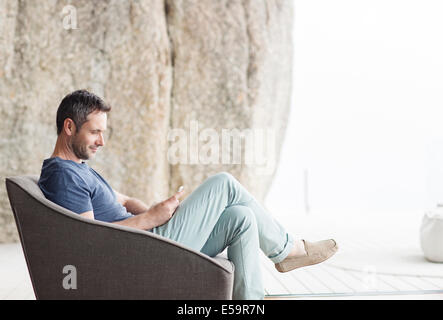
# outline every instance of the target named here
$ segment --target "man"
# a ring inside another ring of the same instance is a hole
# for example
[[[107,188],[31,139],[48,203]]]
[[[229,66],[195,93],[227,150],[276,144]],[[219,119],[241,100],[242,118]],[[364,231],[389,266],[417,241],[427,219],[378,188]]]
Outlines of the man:
[[[183,190],[179,191],[169,198],[151,207],[139,200],[120,193],[112,189],[106,181],[83,161],[92,158],[105,143],[103,135],[107,127],[107,113],[112,109],[102,99],[85,90],[79,90],[65,96],[57,110],[57,139],[53,154],[43,162],[39,185],[45,196],[50,200],[84,217],[146,230],[179,242],[201,252],[213,257],[227,248],[228,256],[235,266],[233,299],[263,299],[264,293],[260,271],[259,248],[273,261],[280,272],[286,272],[297,268],[322,262],[332,256],[338,248],[336,242],[331,239],[312,243],[307,241],[294,239],[254,198],[231,174],[222,172],[210,177],[180,203]]]

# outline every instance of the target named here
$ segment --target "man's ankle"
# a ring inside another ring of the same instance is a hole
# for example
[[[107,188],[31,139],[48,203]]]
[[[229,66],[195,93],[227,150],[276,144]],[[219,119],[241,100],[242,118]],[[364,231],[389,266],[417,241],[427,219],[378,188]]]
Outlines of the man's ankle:
[[[300,257],[308,255],[305,249],[304,242],[303,240],[295,240],[294,243],[293,247],[288,255],[288,257]]]

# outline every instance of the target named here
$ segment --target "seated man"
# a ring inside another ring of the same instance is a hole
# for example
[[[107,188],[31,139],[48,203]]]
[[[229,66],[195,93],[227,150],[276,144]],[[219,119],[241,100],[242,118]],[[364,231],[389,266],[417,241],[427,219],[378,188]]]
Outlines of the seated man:
[[[141,201],[122,194],[112,189],[106,181],[84,161],[94,156],[99,148],[105,145],[103,134],[107,126],[107,114],[111,109],[102,99],[83,89],[67,95],[62,101],[58,109],[56,119],[58,136],[53,154],[43,162],[39,185],[46,198],[84,217],[149,231],[176,241],[213,257],[227,248],[228,257],[235,266],[233,299],[263,299],[264,293],[260,270],[259,248],[274,262],[278,271],[285,272],[301,267],[319,263],[331,257],[338,248],[336,242],[331,239],[312,243],[307,241],[294,239],[254,198],[232,175],[224,172],[211,176],[180,203],[179,199],[182,195],[182,190],[162,202],[150,207]]]

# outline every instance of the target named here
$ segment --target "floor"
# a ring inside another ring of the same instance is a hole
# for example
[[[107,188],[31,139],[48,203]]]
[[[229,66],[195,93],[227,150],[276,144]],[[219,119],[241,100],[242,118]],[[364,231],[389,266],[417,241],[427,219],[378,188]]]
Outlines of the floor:
[[[307,268],[303,268],[287,273],[279,273],[268,259],[262,255],[263,279],[265,286],[266,299],[415,299],[443,299],[443,277],[407,276],[348,270],[334,266],[327,262]],[[31,300],[35,298],[20,244],[1,244],[0,249],[0,300]]]
[[[287,299],[291,298],[310,299],[383,299],[443,299],[443,278],[435,277],[410,276],[379,274],[348,270],[325,263],[305,268],[282,274],[276,271],[272,263],[269,263],[267,259],[263,258],[264,276],[265,290],[268,298],[283,298]]]
[[[418,212],[398,213],[375,212],[358,214],[341,212],[316,213],[305,215],[284,216],[276,218],[296,237],[313,241],[331,238],[337,239],[339,250],[335,256],[323,263],[282,274],[277,271],[269,260],[262,256],[262,261],[265,289],[269,299],[275,298],[284,299],[427,299],[443,299],[443,263],[433,263],[426,260],[422,252],[419,239],[422,214]]]
[[[15,243],[11,244],[0,244],[0,300],[34,300],[35,296],[32,287],[31,281],[28,273],[26,264],[20,243]]]
[[[361,215],[359,217],[336,213],[327,215],[317,213],[309,216],[276,217],[294,237],[313,241],[330,238],[336,239],[339,245],[339,250],[335,256],[323,263],[285,273],[279,273],[274,267],[273,263],[262,254],[262,270],[266,299],[419,299],[443,299],[443,263],[430,263],[423,256],[418,239],[418,233],[420,218],[418,214],[402,215],[400,222],[398,216],[382,214],[377,216],[373,214]],[[20,243],[13,244],[0,244],[0,300],[9,299],[35,299]]]

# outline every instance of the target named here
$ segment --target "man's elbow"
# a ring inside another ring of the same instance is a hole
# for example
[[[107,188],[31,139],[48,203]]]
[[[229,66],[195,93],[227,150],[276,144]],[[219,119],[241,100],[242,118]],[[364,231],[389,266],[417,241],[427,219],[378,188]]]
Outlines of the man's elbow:
[[[115,192],[117,202],[121,204],[122,206],[126,207],[127,202],[130,200],[130,197],[129,197],[118,192],[114,190],[114,194]]]
[[[89,211],[79,214],[80,216],[93,220],[95,220],[93,211]]]

